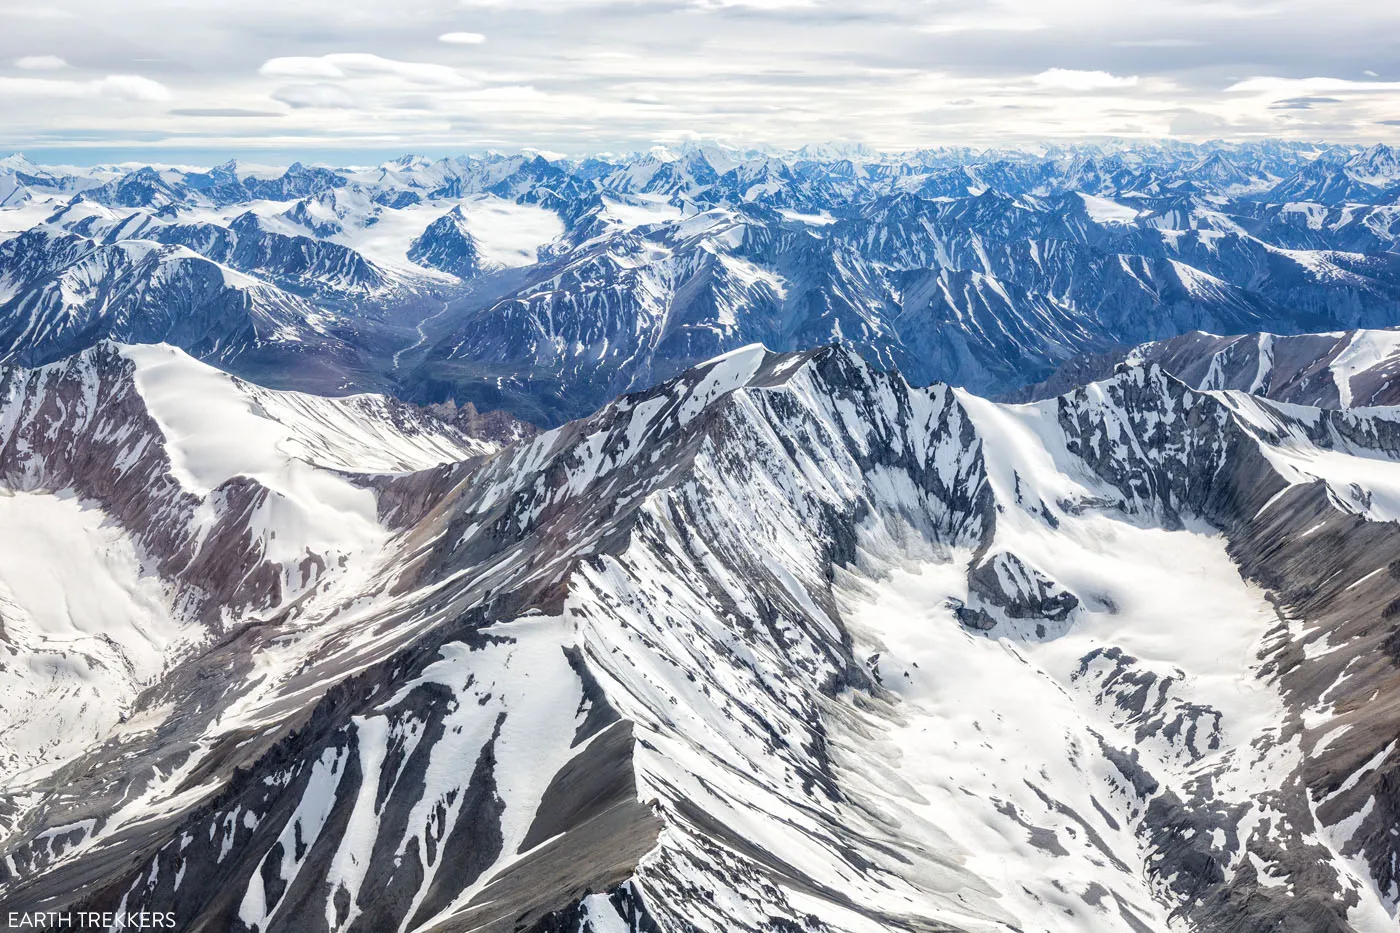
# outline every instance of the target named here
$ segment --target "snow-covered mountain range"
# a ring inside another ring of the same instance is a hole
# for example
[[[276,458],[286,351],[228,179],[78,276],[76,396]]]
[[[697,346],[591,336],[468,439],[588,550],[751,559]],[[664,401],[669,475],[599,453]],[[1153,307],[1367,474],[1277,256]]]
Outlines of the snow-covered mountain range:
[[[0,375],[0,508],[8,533],[0,553],[0,618],[4,634],[0,902],[12,910],[174,911],[182,929],[254,931],[813,931],[1391,931],[1400,892],[1400,627],[1400,408],[1308,406],[1218,384],[1190,386],[1143,352],[1098,379],[1037,403],[1001,404],[938,382],[924,389],[840,346],[783,354],[744,346],[540,435],[500,422],[488,438],[437,412],[365,395],[328,399],[267,389],[216,371],[174,347],[100,344],[61,361]],[[1278,337],[1271,372],[1294,373]]]
[[[164,341],[270,385],[326,391],[383,390],[421,402],[468,401],[547,424],[587,414],[620,392],[641,389],[715,355],[756,341],[781,351],[845,342],[882,366],[898,366],[915,384],[939,380],[991,394],[1043,380],[1068,359],[1191,332],[1290,334],[1393,326],[1400,321],[1400,169],[1396,151],[1272,142],[1082,146],[1037,152],[936,150],[891,154],[818,147],[778,154],[707,144],[573,160],[525,154],[432,159],[410,156],[372,167],[42,167],[15,155],[0,162],[0,358],[32,365],[64,358],[100,340]]]
[[[527,154],[397,159],[379,166],[39,166],[15,155],[0,164],[0,911],[170,911],[188,931],[259,933],[771,933],[1180,931],[1381,933],[1400,919],[1400,152],[1259,141],[884,154],[837,146],[778,152],[705,144],[573,160]]]

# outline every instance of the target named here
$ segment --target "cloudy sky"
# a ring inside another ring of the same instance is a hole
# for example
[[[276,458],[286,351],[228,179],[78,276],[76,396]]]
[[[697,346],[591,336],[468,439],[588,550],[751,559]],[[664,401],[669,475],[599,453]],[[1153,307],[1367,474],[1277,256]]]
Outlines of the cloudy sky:
[[[160,157],[205,161],[223,154],[321,157],[533,147],[570,154],[641,149],[694,136],[781,146],[856,140],[884,150],[942,144],[1005,145],[1090,137],[1250,138],[1264,135],[1350,142],[1400,141],[1400,3],[1371,0],[1072,0],[721,0],[294,0],[57,0],[41,4],[0,2],[0,148],[78,161]]]

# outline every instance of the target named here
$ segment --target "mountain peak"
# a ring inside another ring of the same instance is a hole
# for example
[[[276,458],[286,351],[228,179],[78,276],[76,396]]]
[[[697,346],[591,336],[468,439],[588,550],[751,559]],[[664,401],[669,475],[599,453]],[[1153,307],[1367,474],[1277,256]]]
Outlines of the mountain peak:
[[[27,173],[31,173],[38,170],[37,166],[22,153],[14,152],[0,159],[0,170],[7,171],[17,171]]]

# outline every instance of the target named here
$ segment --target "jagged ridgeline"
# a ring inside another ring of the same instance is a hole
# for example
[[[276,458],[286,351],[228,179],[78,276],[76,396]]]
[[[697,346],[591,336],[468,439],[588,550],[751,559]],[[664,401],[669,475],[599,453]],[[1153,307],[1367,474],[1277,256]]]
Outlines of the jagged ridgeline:
[[[46,169],[17,156],[0,161],[0,359],[32,366],[63,359],[106,338],[129,343],[166,342],[268,386],[321,392],[382,391],[423,403],[468,402],[548,426],[589,414],[620,393],[643,389],[720,353],[755,342],[783,351],[846,342],[882,368],[897,367],[915,384],[943,381],[995,396],[1047,379],[1062,363],[1191,332],[1296,334],[1390,327],[1400,323],[1400,159],[1390,147],[1327,147],[1266,140],[1249,144],[1076,146],[1033,155],[1011,151],[925,150],[896,154],[818,148],[775,153],[704,144],[618,157],[567,159],[501,154],[433,160],[410,156],[370,168],[221,166],[208,170]]]
[[[1176,378],[1146,351],[1043,402],[1000,404],[938,382],[924,389],[842,347],[783,354],[742,347],[545,433],[480,417],[360,395],[335,400],[269,389],[219,373],[175,348],[101,344],[72,358],[0,376],[0,613],[4,634],[0,899],[7,910],[173,910],[187,931],[865,932],[870,931],[1383,931],[1395,928],[1400,783],[1400,410],[1319,408]],[[1332,361],[1312,367],[1334,381],[1361,370]],[[1277,343],[1270,372],[1295,372]]]

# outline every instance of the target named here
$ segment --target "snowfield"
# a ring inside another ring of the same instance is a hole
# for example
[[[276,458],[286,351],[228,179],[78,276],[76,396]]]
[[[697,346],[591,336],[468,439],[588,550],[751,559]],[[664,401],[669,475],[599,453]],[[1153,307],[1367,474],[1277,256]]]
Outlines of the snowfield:
[[[115,731],[142,688],[154,682],[178,653],[203,637],[198,627],[178,617],[159,578],[143,563],[130,537],[112,523],[97,504],[80,502],[71,492],[12,491],[0,488],[0,612],[8,656],[0,698],[0,774],[6,782],[36,780]]]

